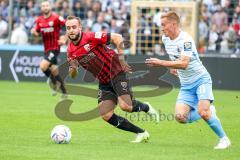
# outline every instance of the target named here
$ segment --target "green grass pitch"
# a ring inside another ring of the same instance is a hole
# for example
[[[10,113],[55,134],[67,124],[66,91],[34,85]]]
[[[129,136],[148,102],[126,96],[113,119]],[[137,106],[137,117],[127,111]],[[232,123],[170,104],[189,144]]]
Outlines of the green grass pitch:
[[[207,125],[201,120],[195,123],[185,125],[179,124],[172,119],[171,115],[174,111],[174,106],[178,91],[177,89],[163,96],[148,98],[140,98],[141,101],[149,101],[154,106],[161,111],[161,113],[169,116],[168,120],[162,117],[162,121],[158,124],[140,118],[140,121],[136,118],[127,116],[136,124],[148,130],[151,136],[149,143],[133,144],[129,143],[135,136],[134,134],[118,130],[106,123],[100,118],[88,121],[80,122],[65,122],[60,120],[55,116],[54,111],[55,106],[59,100],[59,96],[52,97],[49,87],[44,83],[18,83],[4,81],[0,81],[0,160],[56,160],[60,159],[75,160],[120,160],[124,159],[129,160],[208,160],[240,160],[240,91],[233,91],[215,90],[215,104],[219,118],[220,118],[225,129],[232,142],[231,148],[220,151],[213,150],[214,145],[218,142],[217,138]],[[72,139],[70,144],[65,144],[59,145],[52,142],[50,138],[50,133],[53,127],[58,124],[64,124],[70,127],[72,134]],[[69,97],[75,101],[70,111],[77,113],[86,111],[94,107],[97,103],[96,99],[80,96]],[[116,112],[126,117],[125,113],[118,108]],[[144,116],[142,113],[139,117]]]

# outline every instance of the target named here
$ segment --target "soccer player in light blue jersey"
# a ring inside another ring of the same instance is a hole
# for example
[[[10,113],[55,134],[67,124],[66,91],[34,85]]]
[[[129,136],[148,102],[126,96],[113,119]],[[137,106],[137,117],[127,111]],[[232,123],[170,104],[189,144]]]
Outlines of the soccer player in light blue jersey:
[[[180,29],[180,18],[176,13],[171,11],[161,16],[161,29],[163,34],[162,39],[166,51],[169,56],[170,61],[162,60],[155,58],[146,59],[146,64],[149,66],[156,67],[160,66],[169,67],[171,73],[175,73],[179,77],[181,85],[180,91],[177,99],[175,111],[175,117],[178,122],[183,123],[191,123],[196,121],[201,118],[206,121],[206,122],[219,138],[219,143],[213,148],[218,149],[223,149],[227,148],[232,144],[223,129],[221,123],[219,119],[216,115],[216,111],[212,103],[214,99],[212,91],[212,81],[210,75],[204,66],[199,58],[197,50],[194,42],[192,38],[189,34],[185,32]]]

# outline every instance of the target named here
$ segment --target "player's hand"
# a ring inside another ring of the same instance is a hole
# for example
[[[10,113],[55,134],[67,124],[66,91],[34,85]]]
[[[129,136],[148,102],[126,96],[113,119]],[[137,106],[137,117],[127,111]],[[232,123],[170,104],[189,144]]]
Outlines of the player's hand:
[[[79,64],[77,60],[75,59],[68,59],[69,65],[69,75],[71,78],[75,78],[77,76],[78,70],[78,66]]]
[[[58,44],[61,45],[66,45],[67,41],[67,38],[65,36],[61,36],[59,40],[58,39]]]
[[[155,58],[148,58],[150,59],[146,59],[145,63],[149,66],[151,67],[155,67],[163,65],[162,64],[162,60]]]
[[[35,36],[39,36],[39,33],[34,29],[36,28],[32,28],[31,30],[31,34],[33,34]]]
[[[125,60],[120,60],[120,63],[124,72],[128,72],[131,73],[132,69],[131,68],[127,63]]]
[[[170,69],[170,73],[177,77],[178,77],[177,70],[178,69]]]
[[[78,73],[78,69],[76,67],[70,66],[69,69],[69,75],[71,78],[75,78],[76,77]]]

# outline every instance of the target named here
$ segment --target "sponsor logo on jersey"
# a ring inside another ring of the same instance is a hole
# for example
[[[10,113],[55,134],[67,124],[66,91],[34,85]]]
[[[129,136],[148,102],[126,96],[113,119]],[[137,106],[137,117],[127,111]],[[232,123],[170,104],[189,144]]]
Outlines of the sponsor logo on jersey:
[[[92,52],[90,52],[90,53],[86,55],[82,58],[80,58],[79,63],[83,63],[86,64],[91,60],[95,58],[97,56]]]
[[[54,28],[53,27],[50,27],[46,28],[41,28],[41,32],[47,33],[55,31],[54,30]]]

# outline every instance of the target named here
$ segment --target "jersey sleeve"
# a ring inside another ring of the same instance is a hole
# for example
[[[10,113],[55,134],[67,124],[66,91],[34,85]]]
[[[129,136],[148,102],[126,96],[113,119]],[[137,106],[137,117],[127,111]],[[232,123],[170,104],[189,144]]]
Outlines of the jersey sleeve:
[[[110,33],[98,32],[90,32],[89,35],[89,39],[93,42],[97,44],[108,44],[106,45],[110,44],[111,39],[111,35]]]
[[[58,21],[60,26],[64,26],[66,21],[62,16],[58,16]]]
[[[36,22],[35,26],[35,30],[38,32],[40,32],[39,19],[37,19]]]
[[[73,58],[71,52],[71,47],[69,43],[67,50],[67,59],[68,61],[73,60]]]

